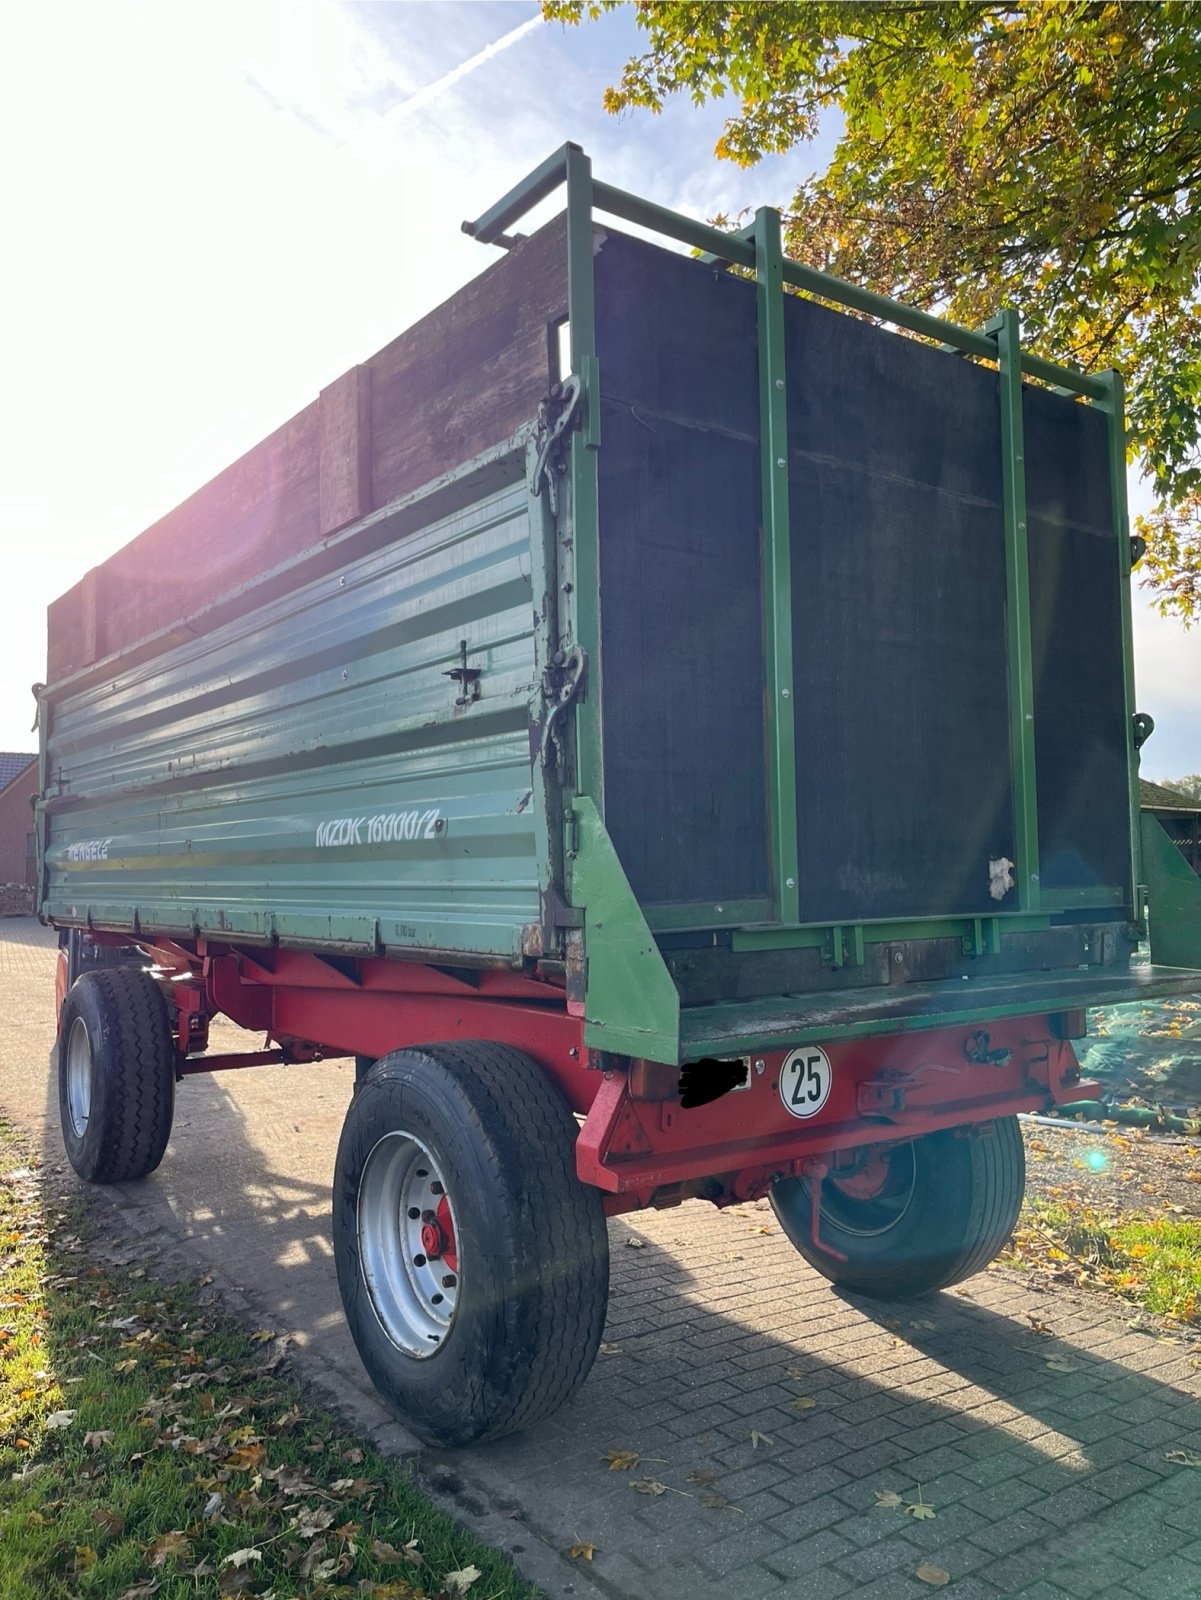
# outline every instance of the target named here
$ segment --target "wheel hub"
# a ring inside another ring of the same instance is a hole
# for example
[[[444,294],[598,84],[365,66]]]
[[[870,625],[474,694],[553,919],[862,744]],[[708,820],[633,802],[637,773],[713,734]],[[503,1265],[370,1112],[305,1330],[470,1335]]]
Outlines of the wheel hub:
[[[376,1317],[387,1336],[403,1352],[419,1360],[436,1354],[444,1341],[456,1312],[459,1287],[458,1241],[452,1205],[441,1170],[431,1151],[412,1135],[399,1130],[382,1138],[369,1154],[364,1165],[358,1200],[359,1253],[364,1279]]]

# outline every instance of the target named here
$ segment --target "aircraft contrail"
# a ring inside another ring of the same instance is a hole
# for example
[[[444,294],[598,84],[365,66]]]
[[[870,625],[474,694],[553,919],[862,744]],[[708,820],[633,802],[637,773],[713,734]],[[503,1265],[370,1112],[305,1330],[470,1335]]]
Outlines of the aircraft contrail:
[[[514,44],[542,24],[541,14],[532,17],[484,47],[466,60],[430,83],[419,89],[406,100],[386,113],[382,120],[387,124],[399,121],[412,112],[421,109],[446,90],[453,86],[480,66]]]

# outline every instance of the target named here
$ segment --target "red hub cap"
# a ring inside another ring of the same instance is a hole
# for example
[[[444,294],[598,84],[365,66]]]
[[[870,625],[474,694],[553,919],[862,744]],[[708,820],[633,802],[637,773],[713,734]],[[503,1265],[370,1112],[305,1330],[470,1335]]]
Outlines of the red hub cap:
[[[889,1154],[877,1150],[869,1152],[852,1170],[845,1172],[831,1171],[830,1180],[838,1190],[852,1199],[867,1200],[876,1198],[884,1189],[890,1174],[890,1163]]]
[[[453,1224],[448,1199],[443,1195],[432,1219],[425,1222],[421,1230],[422,1249],[429,1260],[444,1260],[450,1272],[457,1272],[457,1250]]]

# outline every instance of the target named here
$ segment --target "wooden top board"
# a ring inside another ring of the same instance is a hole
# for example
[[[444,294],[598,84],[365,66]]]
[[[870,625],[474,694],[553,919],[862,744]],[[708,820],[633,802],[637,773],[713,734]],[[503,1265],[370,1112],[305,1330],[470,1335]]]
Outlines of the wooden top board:
[[[532,419],[550,384],[551,327],[566,315],[565,229],[560,217],[519,245],[389,345],[324,388],[316,400],[100,565],[48,607],[48,682],[52,685],[162,629],[185,621],[209,603],[357,520],[498,444]]]

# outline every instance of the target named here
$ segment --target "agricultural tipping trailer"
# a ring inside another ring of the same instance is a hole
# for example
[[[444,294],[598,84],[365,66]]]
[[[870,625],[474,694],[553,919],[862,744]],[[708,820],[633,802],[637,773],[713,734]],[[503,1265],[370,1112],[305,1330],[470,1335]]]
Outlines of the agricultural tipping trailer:
[[[834,1283],[885,1296],[928,1293],[983,1268],[1009,1235],[1025,1181],[1016,1115],[1086,1097],[1074,1051],[1089,1006],[1201,988],[1201,887],[1153,824],[1138,838],[1137,749],[1150,724],[1133,706],[1121,379],[1055,366],[1023,351],[1015,312],[974,333],[786,261],[776,211],[725,234],[594,180],[584,152],[568,144],[466,231],[506,253],[488,270],[51,606],[48,686],[41,690],[40,906],[71,947],[60,977],[59,1088],[65,1143],[77,1172],[98,1183],[144,1177],[163,1157],[177,1082],[198,1071],[353,1054],[357,1084],[337,1154],[332,1223],[343,1304],[366,1369],[400,1415],[424,1438],[454,1444],[524,1426],[562,1404],[586,1376],[600,1338],[607,1288],[606,1214],[698,1197],[723,1205],[767,1195],[800,1254]],[[216,1013],[269,1036],[245,1057],[204,1054]],[[512,232],[529,209],[565,184],[566,213],[526,238]],[[145,965],[81,963],[80,949],[140,948]],[[694,253],[615,232],[613,218]],[[1151,962],[1131,964],[1149,918]]]

